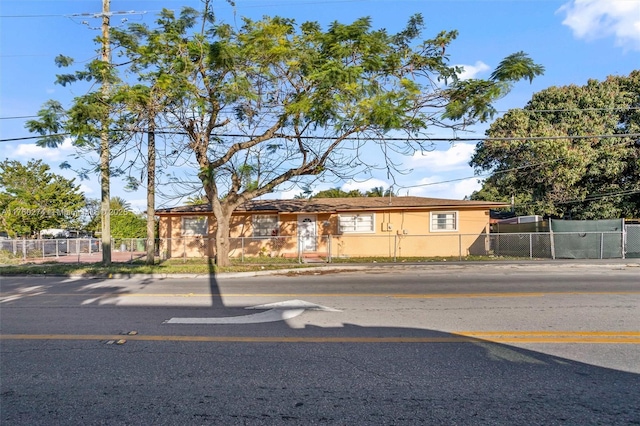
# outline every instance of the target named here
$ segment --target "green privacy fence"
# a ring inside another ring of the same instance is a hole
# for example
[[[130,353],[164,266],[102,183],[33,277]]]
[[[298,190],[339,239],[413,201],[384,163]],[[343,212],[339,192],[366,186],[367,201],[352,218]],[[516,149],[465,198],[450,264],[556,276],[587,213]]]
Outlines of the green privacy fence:
[[[550,229],[553,237],[552,258],[588,259],[619,258],[624,257],[624,219],[579,221],[575,220],[556,220],[550,219]]]
[[[640,258],[640,224],[636,224],[632,225],[625,225],[625,246],[626,250],[625,252],[627,258]]]

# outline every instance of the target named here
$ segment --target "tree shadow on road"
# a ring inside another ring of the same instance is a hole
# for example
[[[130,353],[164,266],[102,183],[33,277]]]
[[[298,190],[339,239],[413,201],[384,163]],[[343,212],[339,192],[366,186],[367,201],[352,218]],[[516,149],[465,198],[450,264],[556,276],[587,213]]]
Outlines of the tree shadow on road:
[[[2,420],[8,424],[95,423],[108,419],[114,423],[131,423],[143,419],[146,424],[277,424],[285,422],[296,424],[617,424],[623,425],[640,423],[640,374],[606,368],[511,345],[424,328],[365,326],[343,323],[339,326],[304,325],[296,329],[285,321],[244,325],[153,325],[148,322],[166,314],[167,306],[139,311],[139,335],[127,337],[126,346],[107,346],[90,340],[78,342],[48,341],[39,345],[37,341],[3,340],[3,367],[0,394],[3,409]],[[51,278],[45,280],[25,279],[19,284],[2,283],[2,296],[23,296],[5,302],[3,307],[18,307],[43,290],[51,300],[63,302],[74,286],[68,278]],[[131,287],[121,286],[105,287],[107,279],[97,279],[77,290],[82,298],[65,302],[76,307],[95,296],[88,306],[115,304],[115,297],[152,284],[152,280],[131,280]],[[188,307],[183,311],[205,316],[248,314],[244,306],[226,306],[212,260],[207,281],[211,305],[199,308]],[[33,333],[33,324],[24,323],[10,310],[2,310],[1,333]],[[112,309],[91,310],[95,322],[112,322],[104,328],[125,331],[127,318],[116,318]],[[37,329],[42,333],[55,328],[57,310],[38,309]],[[65,329],[65,333],[90,333],[86,323]],[[307,311],[310,321],[328,313]],[[148,335],[148,330],[162,330],[162,336]]]

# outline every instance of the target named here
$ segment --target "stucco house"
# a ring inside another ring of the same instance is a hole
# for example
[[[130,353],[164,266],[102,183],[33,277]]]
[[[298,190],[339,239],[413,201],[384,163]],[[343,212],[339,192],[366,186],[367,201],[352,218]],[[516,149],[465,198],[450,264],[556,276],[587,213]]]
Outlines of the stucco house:
[[[231,257],[250,256],[353,257],[386,256],[410,257],[419,256],[453,256],[474,254],[474,250],[486,252],[487,236],[489,232],[490,210],[507,207],[505,203],[428,198],[427,197],[395,197],[323,198],[301,199],[253,200],[238,207],[233,213],[230,230]],[[215,251],[215,219],[208,205],[194,205],[157,210],[161,245],[160,250],[163,257],[194,257],[213,256]]]

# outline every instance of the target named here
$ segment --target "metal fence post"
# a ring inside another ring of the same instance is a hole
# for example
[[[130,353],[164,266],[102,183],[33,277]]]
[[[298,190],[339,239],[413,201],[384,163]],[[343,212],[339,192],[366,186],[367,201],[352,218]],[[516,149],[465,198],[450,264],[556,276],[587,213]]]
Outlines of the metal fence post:
[[[601,232],[600,239],[600,259],[603,259],[604,243],[604,232]]]
[[[397,234],[398,233],[394,234],[394,250],[393,261],[394,263],[397,262],[397,254],[398,240],[398,236]]]
[[[461,262],[462,258],[462,234],[460,234],[458,235],[459,243],[459,259]]]
[[[552,220],[550,217],[549,222],[549,232],[551,249],[552,259],[554,260],[556,259],[555,252],[555,246],[554,233],[552,227]]]
[[[330,234],[329,233],[327,237],[328,243],[327,241],[328,249],[328,257],[327,261],[328,263],[332,263],[332,235]]]
[[[532,253],[533,251],[532,234],[533,233],[529,233],[529,249],[530,259],[534,258]]]
[[[241,238],[241,263],[244,263],[245,245],[245,238],[243,235]]]

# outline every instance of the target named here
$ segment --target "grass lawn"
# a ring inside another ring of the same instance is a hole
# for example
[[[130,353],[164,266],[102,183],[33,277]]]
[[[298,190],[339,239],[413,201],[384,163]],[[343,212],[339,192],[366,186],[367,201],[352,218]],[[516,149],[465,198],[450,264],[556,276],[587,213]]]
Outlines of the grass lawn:
[[[135,260],[127,263],[114,263],[110,266],[104,266],[100,263],[62,263],[53,261],[41,263],[20,263],[19,259],[4,258],[0,255],[0,275],[69,275],[106,276],[118,274],[198,274],[248,272],[267,270],[310,268],[329,265],[325,263],[298,263],[297,259],[274,258],[260,257],[246,258],[242,261],[234,259],[230,267],[216,267],[206,259],[171,259],[157,262],[153,265],[147,265],[142,261]],[[461,259],[457,257],[413,258],[398,258],[394,261],[388,257],[380,258],[333,258],[331,265],[386,263],[400,264],[407,263],[454,262],[514,260],[518,258],[512,258],[485,256],[480,257],[474,256]]]

